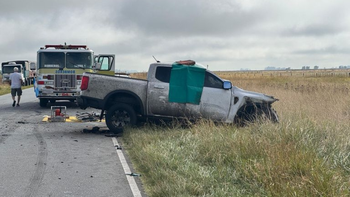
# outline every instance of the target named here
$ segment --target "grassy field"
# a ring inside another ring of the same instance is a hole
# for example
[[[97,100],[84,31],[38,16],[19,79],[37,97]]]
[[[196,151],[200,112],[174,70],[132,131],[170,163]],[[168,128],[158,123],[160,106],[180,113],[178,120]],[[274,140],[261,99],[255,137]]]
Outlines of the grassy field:
[[[2,81],[2,77],[0,74],[0,95],[2,95],[10,93],[11,91],[10,85],[6,83],[7,84],[3,84]],[[22,89],[26,89],[34,86],[32,85],[28,86],[22,86]]]
[[[350,101],[349,88],[350,78],[347,70],[340,72],[311,71],[267,72],[216,72],[221,78],[229,79],[235,85],[243,89],[255,91],[275,96],[280,100],[273,105],[280,117],[280,123],[276,124],[268,122],[255,123],[244,127],[215,124],[210,121],[203,121],[185,128],[175,123],[169,126],[149,125],[139,128],[131,128],[125,131],[123,139],[124,146],[133,162],[136,172],[142,174],[141,179],[147,194],[151,196],[321,196],[350,196],[350,137],[349,133],[350,123]],[[140,78],[145,78],[145,74],[136,74]]]
[[[2,81],[2,77],[0,74],[0,95],[3,95],[11,92],[10,85],[8,84],[3,84]]]

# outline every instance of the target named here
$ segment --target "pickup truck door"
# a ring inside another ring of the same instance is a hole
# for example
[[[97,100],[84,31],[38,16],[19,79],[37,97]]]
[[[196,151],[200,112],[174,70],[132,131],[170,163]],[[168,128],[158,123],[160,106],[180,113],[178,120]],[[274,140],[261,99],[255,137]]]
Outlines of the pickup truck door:
[[[223,81],[218,77],[210,72],[206,71],[206,73],[204,85],[201,98],[200,105],[196,105],[188,103],[186,105],[187,110],[192,113],[191,116],[194,117],[201,117],[218,121],[224,121],[227,119],[230,109],[230,105],[232,97],[232,89],[223,89]]]
[[[169,86],[171,67],[157,67],[155,75],[156,80],[148,83],[148,114],[152,115],[173,116],[177,117],[184,116],[194,118],[198,118],[202,117],[220,121],[224,121],[226,120],[230,110],[230,104],[232,96],[231,89],[225,90],[223,87],[223,81],[218,77],[210,72],[206,71],[205,80],[201,98],[199,105],[188,103],[174,103],[168,101]]]
[[[184,112],[186,108],[186,103],[176,103],[168,101],[169,86],[171,67],[161,66],[157,66],[155,73],[155,79],[152,79],[148,84],[147,98],[148,114],[156,116],[158,115],[163,116],[172,116],[176,117],[183,116]]]
[[[95,63],[100,63],[101,65],[100,69],[95,72],[99,74],[111,75],[115,76],[115,55],[109,54],[98,54],[100,55],[95,55]]]

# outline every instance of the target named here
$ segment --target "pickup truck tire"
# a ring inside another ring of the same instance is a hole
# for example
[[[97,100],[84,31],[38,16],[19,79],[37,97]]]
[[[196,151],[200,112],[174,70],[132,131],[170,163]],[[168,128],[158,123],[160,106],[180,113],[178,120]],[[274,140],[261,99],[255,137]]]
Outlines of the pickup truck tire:
[[[131,126],[135,125],[137,121],[137,117],[135,112],[133,108],[129,105],[120,103],[121,104],[116,104],[111,107],[111,108],[107,110],[106,117],[106,122],[107,126],[112,132],[117,133],[122,132],[125,127],[127,126]]]
[[[234,123],[240,126],[245,126],[247,123],[256,121],[258,119],[262,119],[271,121],[273,123],[278,123],[279,121],[278,115],[277,114],[275,110],[269,107],[257,107],[253,104],[248,105],[244,106],[237,112],[236,116],[235,121]]]
[[[272,122],[274,123],[278,123],[279,121],[279,119],[277,113],[274,109],[270,108],[269,109],[265,109],[263,112],[266,117]]]

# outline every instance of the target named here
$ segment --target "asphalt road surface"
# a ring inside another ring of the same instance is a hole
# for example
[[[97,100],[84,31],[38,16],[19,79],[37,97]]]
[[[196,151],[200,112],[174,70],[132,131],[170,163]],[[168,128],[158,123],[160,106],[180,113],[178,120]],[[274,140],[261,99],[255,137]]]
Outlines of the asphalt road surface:
[[[52,114],[50,106],[42,109],[39,105],[39,101],[35,96],[32,88],[23,91],[20,107],[12,107],[12,100],[9,94],[0,97],[0,190],[0,196],[7,196],[44,197],[53,196],[62,197],[79,196],[86,197],[119,196],[124,197],[131,196],[135,196],[131,189],[128,179],[130,179],[124,170],[111,137],[107,137],[102,133],[83,133],[83,129],[90,129],[97,126],[106,131],[105,123],[97,122],[72,123],[64,122],[43,122],[43,116]],[[96,109],[81,110],[74,103],[64,102],[54,104],[67,106],[67,114],[73,116],[78,112],[91,112]],[[140,181],[135,177],[138,186]]]

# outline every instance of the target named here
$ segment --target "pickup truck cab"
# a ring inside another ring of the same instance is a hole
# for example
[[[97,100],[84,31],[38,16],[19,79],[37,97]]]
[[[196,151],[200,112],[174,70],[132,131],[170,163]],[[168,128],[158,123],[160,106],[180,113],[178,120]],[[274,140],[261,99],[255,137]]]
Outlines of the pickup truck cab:
[[[276,123],[279,120],[276,113],[272,108],[271,104],[277,100],[273,97],[260,93],[252,92],[243,90],[232,85],[230,81],[222,79],[213,73],[197,64],[193,61],[180,61],[172,64],[160,63],[152,63],[147,74],[147,80],[104,75],[93,73],[84,73],[82,78],[81,89],[81,93],[77,100],[78,105],[83,109],[90,107],[102,110],[106,112],[106,124],[111,131],[118,132],[128,125],[135,125],[140,118],[183,118],[196,119],[203,118],[215,121],[229,123],[242,123],[256,119],[259,116],[264,116]]]

